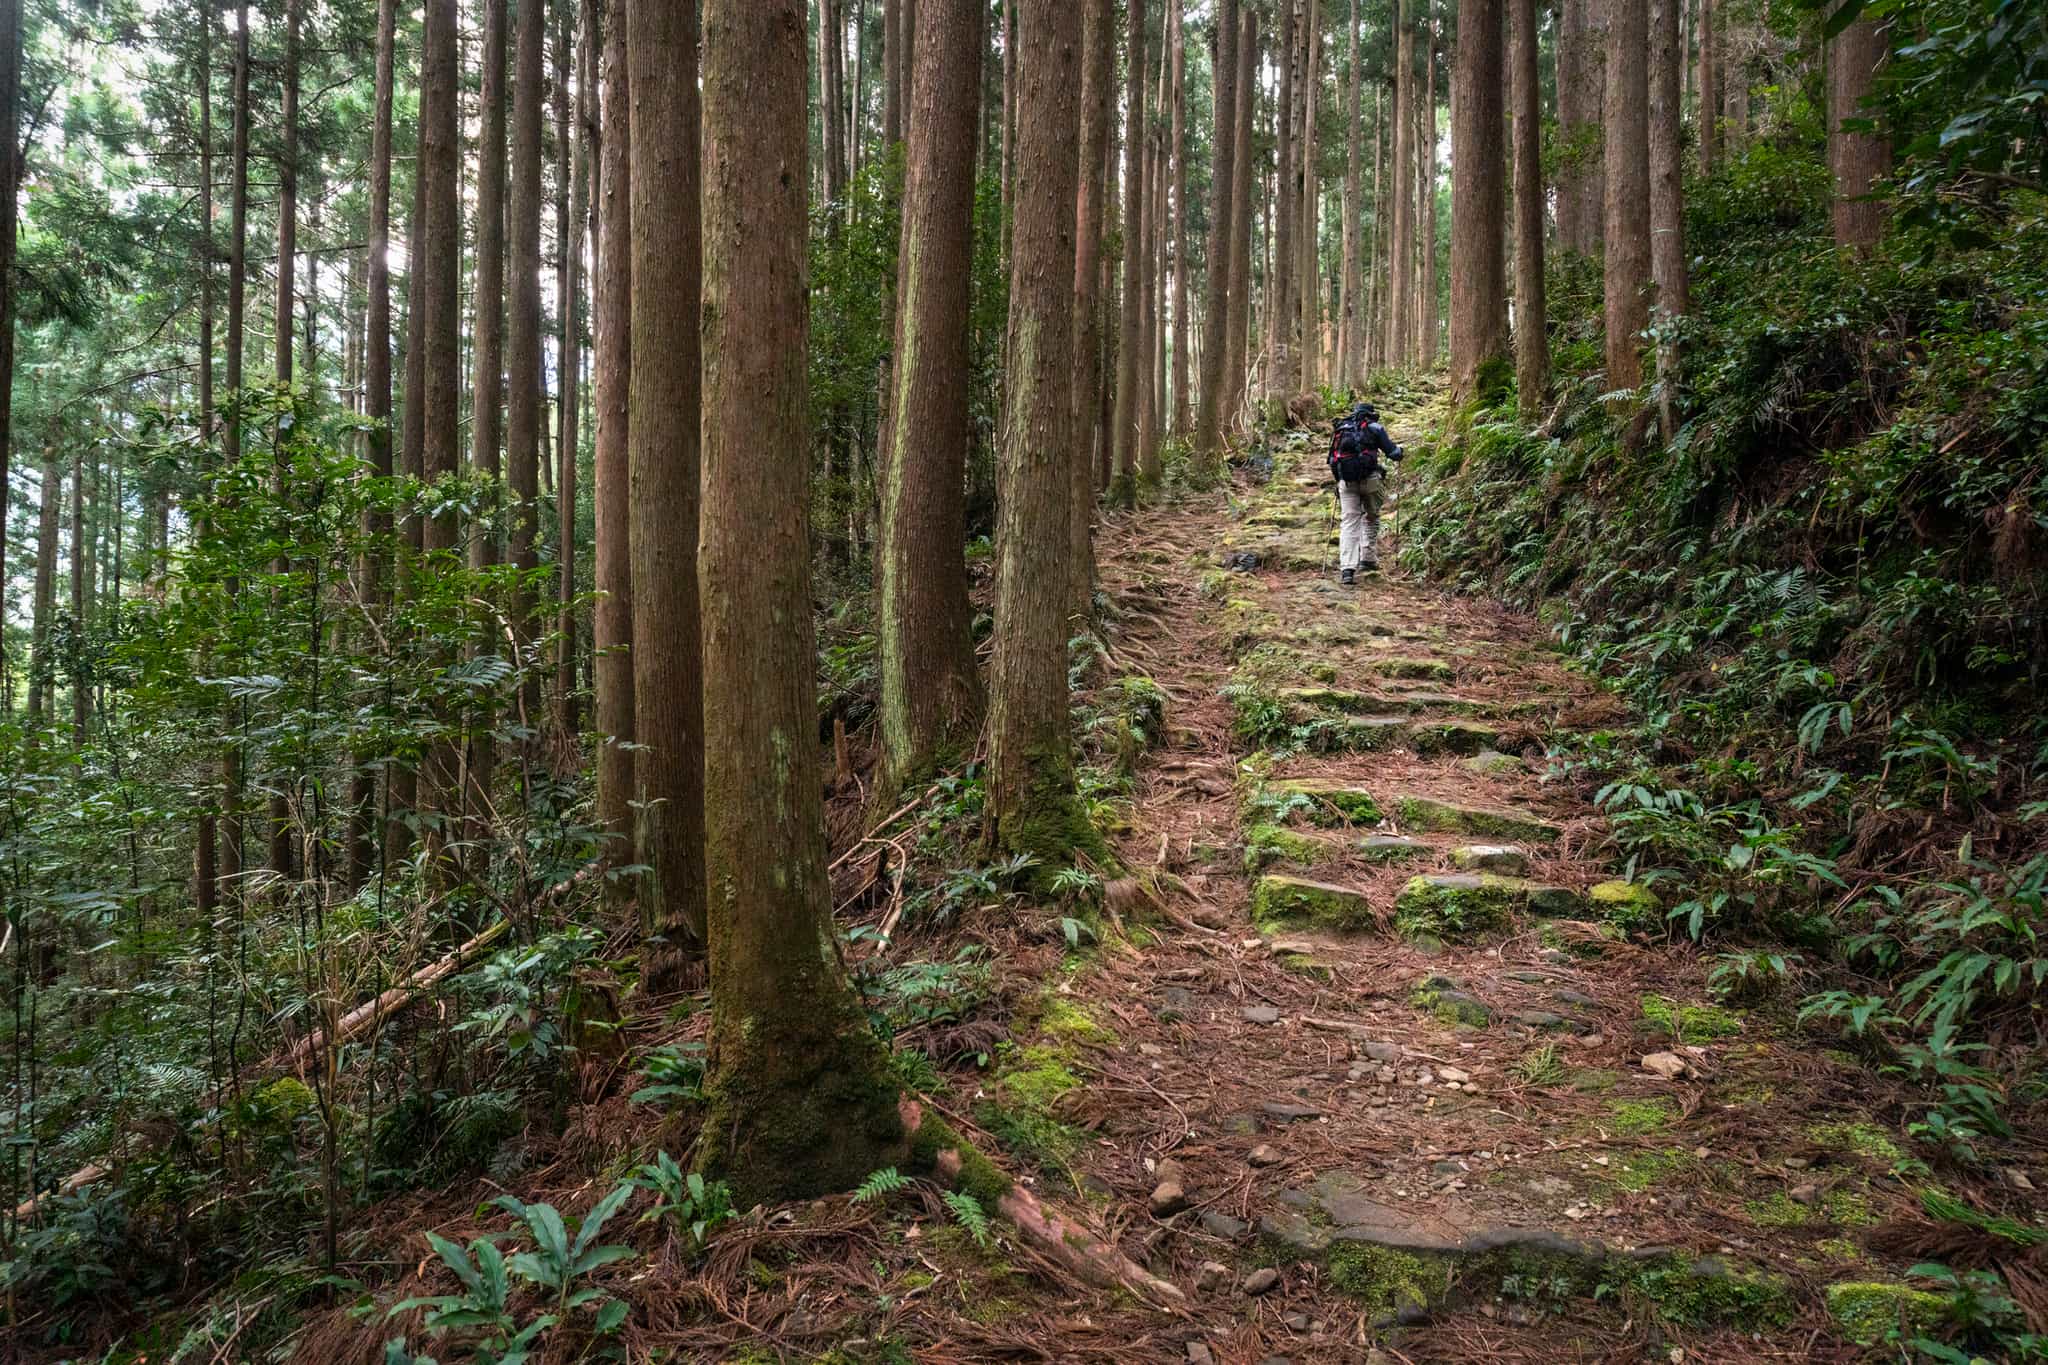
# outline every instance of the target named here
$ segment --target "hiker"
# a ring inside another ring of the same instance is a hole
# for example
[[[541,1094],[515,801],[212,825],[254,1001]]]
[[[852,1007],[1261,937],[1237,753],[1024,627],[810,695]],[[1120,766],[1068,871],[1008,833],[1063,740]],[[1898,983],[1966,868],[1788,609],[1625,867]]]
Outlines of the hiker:
[[[1340,552],[1341,583],[1355,584],[1357,571],[1376,572],[1380,511],[1385,497],[1385,467],[1380,460],[1381,455],[1398,464],[1406,452],[1391,439],[1372,404],[1361,403],[1335,425],[1329,461],[1341,511]]]

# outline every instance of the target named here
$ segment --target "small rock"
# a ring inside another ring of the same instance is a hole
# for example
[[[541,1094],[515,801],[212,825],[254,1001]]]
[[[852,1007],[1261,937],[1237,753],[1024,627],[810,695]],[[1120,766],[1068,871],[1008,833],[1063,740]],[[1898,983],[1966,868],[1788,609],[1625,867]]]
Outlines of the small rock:
[[[1376,1062],[1387,1063],[1399,1062],[1405,1055],[1405,1049],[1400,1045],[1386,1042],[1368,1041],[1362,1044],[1362,1050],[1366,1057]]]
[[[1267,1117],[1283,1122],[1290,1122],[1311,1120],[1321,1117],[1321,1111],[1315,1107],[1278,1101],[1268,1101],[1261,1104],[1261,1110]]]
[[[1457,846],[1451,850],[1451,859],[1454,865],[1464,870],[1491,872],[1512,876],[1524,876],[1528,869],[1528,857],[1521,848],[1510,845],[1482,845]]]
[[[1211,1235],[1227,1241],[1236,1241],[1243,1237],[1248,1229],[1247,1224],[1241,1220],[1214,1210],[1205,1210],[1199,1216],[1199,1222],[1204,1231]]]
[[[1781,1164],[1791,1170],[1803,1170],[1808,1168],[1810,1164],[1809,1159],[1798,1157],[1788,1157],[1783,1159]]]
[[[1217,905],[1202,903],[1192,907],[1188,913],[1191,921],[1205,929],[1220,930],[1230,927],[1231,918],[1227,912]]]
[[[1188,1204],[1188,1197],[1185,1189],[1178,1181],[1161,1181],[1155,1188],[1150,1196],[1149,1207],[1155,1217],[1169,1217],[1184,1210]]]
[[[1241,1291],[1248,1296],[1260,1296],[1268,1293],[1279,1286],[1281,1277],[1279,1271],[1270,1267],[1264,1267],[1253,1271],[1244,1278],[1241,1284]]]
[[[1282,1154],[1269,1144],[1262,1144],[1255,1147],[1247,1156],[1248,1164],[1254,1167],[1264,1168],[1279,1164],[1283,1159]]]
[[[1642,1056],[1640,1064],[1643,1069],[1668,1080],[1675,1080],[1688,1074],[1691,1069],[1690,1064],[1673,1052],[1661,1051]]]
[[[1283,1356],[1269,1356],[1262,1359],[1258,1365],[1292,1365],[1291,1359]]]
[[[1290,1330],[1296,1332],[1307,1332],[1310,1327],[1310,1317],[1305,1313],[1296,1312],[1287,1314],[1282,1319],[1282,1324]]]
[[[1789,1192],[1789,1196],[1794,1202],[1811,1207],[1819,1201],[1819,1188],[1816,1182],[1804,1182],[1793,1187]]]
[[[1209,1346],[1199,1341],[1189,1341],[1186,1345],[1186,1358],[1189,1365],[1214,1365],[1214,1356]]]
[[[1263,1005],[1243,1007],[1240,1012],[1243,1019],[1247,1022],[1264,1025],[1276,1024],[1282,1015],[1277,1007]]]
[[[1598,1008],[1601,1002],[1596,998],[1576,990],[1562,989],[1554,993],[1553,998],[1556,1002],[1578,1008]]]
[[[1445,1066],[1438,1066],[1437,1075],[1442,1079],[1448,1082],[1463,1083],[1471,1080],[1470,1073],[1458,1068]]]
[[[1198,1291],[1204,1293],[1213,1293],[1227,1283],[1231,1273],[1230,1268],[1222,1263],[1214,1261],[1205,1261],[1196,1269],[1194,1284]]]
[[[2027,1174],[2023,1171],[2016,1168],[2008,1168],[2004,1172],[2007,1182],[2014,1188],[2025,1191],[2034,1191],[2035,1186]]]

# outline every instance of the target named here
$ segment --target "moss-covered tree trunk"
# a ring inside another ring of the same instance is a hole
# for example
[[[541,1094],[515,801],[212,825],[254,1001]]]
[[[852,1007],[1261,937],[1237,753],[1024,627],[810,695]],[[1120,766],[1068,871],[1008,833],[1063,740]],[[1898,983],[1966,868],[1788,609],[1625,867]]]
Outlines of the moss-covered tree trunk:
[[[1450,350],[1453,392],[1461,398],[1490,397],[1490,391],[1504,387],[1507,343],[1507,309],[1504,231],[1506,224],[1504,122],[1503,0],[1464,0],[1460,6],[1452,98],[1453,178]]]
[[[1606,201],[1604,281],[1607,387],[1610,391],[1640,386],[1643,378],[1640,335],[1648,322],[1646,290],[1651,278],[1650,239],[1648,90],[1647,56],[1648,40],[1646,0],[1611,0],[1606,33],[1606,85],[1604,99],[1604,170]]]
[[[1511,81],[1513,113],[1515,245],[1515,343],[1518,408],[1523,421],[1535,422],[1547,394],[1550,366],[1544,272],[1545,250],[1545,184],[1541,161],[1542,127],[1536,0],[1509,0],[1511,15]]]
[[[806,381],[807,116],[801,102],[760,99],[762,73],[801,71],[806,48],[803,0],[708,0],[704,6],[703,391],[704,539],[702,553],[707,868],[713,962],[707,1120],[699,1146],[699,1165],[730,1180],[742,1206],[848,1188],[873,1170],[906,1159],[907,1144],[886,1062],[838,965],[831,919],[815,716],[815,652],[803,460],[810,443]],[[641,103],[635,110],[635,177],[646,162]],[[764,464],[764,448],[786,456]]]
[[[1240,159],[1236,138],[1236,50],[1238,35],[1238,0],[1217,0],[1212,28],[1212,74],[1211,177],[1199,392],[1194,441],[1197,452],[1209,458],[1220,452],[1225,411],[1231,276],[1231,227],[1235,177]]]
[[[964,462],[971,438],[969,427],[969,320],[978,64],[983,34],[980,0],[927,0],[918,9],[902,224],[889,437],[881,478],[882,547],[878,560],[882,697],[883,773],[879,789],[891,793],[970,747],[981,706],[963,553],[965,539]]]
[[[1074,456],[1068,472],[1070,493],[1068,574],[1070,611],[1079,618],[1090,614],[1094,581],[1092,523],[1096,497],[1095,452],[1099,442],[1110,440],[1109,429],[1100,417],[1105,386],[1105,340],[1104,242],[1108,183],[1101,171],[1108,153],[1114,86],[1116,36],[1113,0],[1083,0],[1083,59],[1076,214],[1073,397],[1075,415]]]
[[[642,982],[652,992],[684,987],[705,936],[704,674],[699,609],[698,546],[700,486],[700,194],[698,62],[698,7],[694,0],[627,0],[630,98],[631,323],[628,440],[630,444],[632,621],[639,861],[649,869],[641,882]],[[794,502],[805,494],[784,461],[757,463],[757,476]],[[800,28],[799,51],[778,69],[793,73],[804,65]],[[755,451],[788,450],[761,433]],[[763,302],[742,292],[748,314]],[[807,652],[800,672],[808,679],[813,665]],[[766,681],[751,676],[737,681],[751,687]]]
[[[630,140],[626,0],[607,0],[605,11],[598,160],[594,394],[595,570],[597,592],[593,628],[597,731],[604,737],[597,764],[597,816],[609,836],[608,859],[616,865],[633,861],[634,705],[632,643],[633,599],[630,538],[631,506],[628,449],[628,395],[632,314],[629,158]]]
[[[1007,341],[1009,413],[998,474],[996,633],[990,682],[988,831],[993,847],[1057,864],[1095,840],[1077,796],[1070,740],[1066,672],[1069,460],[1078,458],[1072,438],[1072,333],[1080,18],[1079,8],[1030,3],[1020,15],[1019,134]],[[1124,357],[1133,408],[1137,400],[1137,355]],[[1126,306],[1127,332],[1136,351],[1136,314]],[[1134,195],[1127,224],[1136,222],[1139,201]]]

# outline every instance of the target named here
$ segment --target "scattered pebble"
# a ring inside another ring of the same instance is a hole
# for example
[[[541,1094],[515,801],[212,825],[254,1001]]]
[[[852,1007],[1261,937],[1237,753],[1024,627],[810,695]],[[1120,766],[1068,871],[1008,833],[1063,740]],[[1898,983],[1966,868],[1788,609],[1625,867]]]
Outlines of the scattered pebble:
[[[1268,1293],[1279,1286],[1281,1276],[1278,1270],[1270,1267],[1265,1267],[1253,1271],[1244,1278],[1241,1284],[1242,1292],[1249,1296],[1260,1296]]]
[[[1668,1080],[1675,1080],[1688,1074],[1691,1070],[1690,1064],[1676,1054],[1668,1051],[1661,1051],[1642,1056],[1640,1064],[1643,1069]]]
[[[1227,1265],[1214,1261],[1205,1261],[1198,1266],[1195,1275],[1195,1286],[1200,1293],[1213,1293],[1228,1282],[1231,1272]]]
[[[1247,1158],[1248,1164],[1254,1167],[1268,1167],[1279,1164],[1283,1159],[1281,1153],[1269,1144],[1262,1143],[1252,1149]]]
[[[1277,1023],[1281,1017],[1281,1011],[1276,1007],[1265,1005],[1243,1007],[1240,1012],[1243,1019],[1251,1023],[1266,1025]]]

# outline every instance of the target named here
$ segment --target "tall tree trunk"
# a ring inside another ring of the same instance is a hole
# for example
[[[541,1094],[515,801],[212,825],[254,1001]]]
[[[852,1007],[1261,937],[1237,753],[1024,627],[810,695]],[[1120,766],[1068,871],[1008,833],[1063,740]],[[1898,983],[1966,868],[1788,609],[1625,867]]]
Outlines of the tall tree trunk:
[[[815,662],[804,481],[762,477],[761,449],[788,451],[799,463],[811,440],[806,397],[806,115],[800,102],[760,99],[760,76],[803,65],[802,0],[707,0],[704,64],[703,312],[712,332],[704,349],[704,696],[706,783],[718,798],[708,806],[706,861],[712,884],[713,993],[706,1120],[697,1154],[700,1166],[729,1180],[740,1202],[775,1202],[853,1186],[868,1173],[907,1156],[885,1061],[835,958],[821,791],[814,755]],[[635,24],[635,179],[656,164],[688,162],[694,146],[655,143]],[[1062,312],[1069,306],[1067,273],[1055,281]]]
[[[1423,339],[1422,363],[1433,368],[1441,351],[1440,329],[1439,252],[1437,81],[1436,74],[1441,46],[1441,32],[1432,4],[1428,22],[1428,39],[1425,49],[1426,75],[1420,141],[1422,154],[1420,171],[1422,204],[1420,212],[1421,244],[1419,297],[1420,301],[1420,333]]]
[[[698,10],[695,0],[627,0],[629,32],[632,328],[628,410],[660,419],[628,422],[631,501],[636,779],[641,807],[638,861],[648,868],[641,891],[643,981],[656,993],[684,988],[705,938],[707,892],[705,858],[706,668],[699,613],[700,315],[704,242],[700,222]],[[739,181],[749,173],[777,183],[806,157],[801,135],[793,152],[768,136],[792,117],[778,103],[752,100],[749,121],[713,123],[705,146],[726,175],[721,214],[780,211],[780,193],[793,194],[801,224],[804,180],[768,195]],[[737,350],[712,353],[712,366],[751,365],[778,302],[767,268],[784,246],[765,217],[758,222],[761,260],[725,294],[735,308],[704,310]],[[729,61],[744,55],[738,46],[773,10],[777,23],[794,20],[799,0],[727,0],[710,8],[723,19],[719,39]],[[755,716],[785,746],[778,769],[819,796],[810,755],[815,714],[796,724]],[[702,75],[726,100],[763,70],[795,71],[803,62],[799,51],[772,65],[724,67],[707,55]],[[812,671],[782,662],[720,680],[771,704],[770,690],[799,674],[808,692]],[[755,630],[772,620],[785,640],[812,633],[807,592],[801,608],[756,600]],[[776,421],[775,405],[803,393],[801,334],[771,339],[769,348],[794,347],[798,368],[791,390],[754,389],[757,420]],[[755,541],[756,559],[716,586],[727,595],[770,563],[782,575],[804,574],[808,563],[769,559],[767,542]],[[765,760],[751,781],[720,790],[726,813],[770,789],[774,760]],[[773,152],[773,163],[747,166],[725,140]],[[754,478],[754,484],[801,508],[789,482]],[[733,5],[759,6],[759,16],[742,22]],[[746,537],[754,531],[714,523],[715,531]]]
[[[1559,243],[1565,250],[1590,255],[1600,247],[1605,199],[1602,140],[1605,56],[1605,8],[1611,0],[1563,0],[1557,42],[1558,123],[1563,145],[1562,167],[1558,176]],[[1646,0],[1633,0],[1639,10]]]
[[[993,848],[1036,856],[1044,867],[1066,863],[1076,849],[1097,843],[1077,796],[1070,738],[1066,673],[1067,604],[1061,559],[1067,553],[1069,504],[1067,460],[1077,458],[1071,438],[1073,225],[1078,174],[1077,131],[1080,11],[1068,5],[1029,3],[1021,15],[1016,206],[1008,319],[1009,411],[998,475],[996,622],[987,738],[989,754],[988,837]],[[1135,349],[1135,319],[1127,302],[1125,335]],[[1137,382],[1130,363],[1123,364],[1133,401]],[[1143,60],[1132,61],[1131,80],[1143,81]],[[1137,142],[1136,97],[1127,136]],[[1137,180],[1137,161],[1126,157],[1126,174]],[[1125,291],[1133,287],[1128,253]],[[1142,56],[1142,40],[1132,45],[1133,58]],[[1136,199],[1126,225],[1136,221]]]
[[[1503,100],[1505,85],[1503,0],[1461,0],[1453,81],[1453,194],[1451,264],[1450,364],[1453,394],[1489,402],[1506,381],[1507,311],[1504,230],[1506,223]]]
[[[900,43],[899,14],[903,0],[882,0],[883,60],[883,140],[885,148],[903,139],[902,94],[903,90],[902,47]]]
[[[84,451],[83,442],[74,445],[72,461],[69,554],[69,586],[72,639],[68,672],[72,718],[72,747],[76,750],[84,748],[90,722],[91,689],[83,667],[86,650],[83,641],[88,629],[91,601],[89,582],[91,559],[87,536]]]
[[[1550,365],[1545,288],[1545,188],[1541,161],[1542,123],[1536,0],[1508,0],[1512,18],[1511,77],[1513,112],[1515,244],[1515,319],[1516,377],[1519,414],[1527,424],[1538,420],[1547,395]]]
[[[1255,74],[1258,69],[1258,12],[1252,4],[1239,4],[1240,29],[1236,46],[1237,70],[1234,86],[1236,118],[1231,189],[1234,202],[1231,214],[1231,257],[1224,390],[1221,410],[1224,421],[1234,424],[1245,396],[1248,379],[1251,312],[1251,240],[1253,187],[1259,175],[1253,159],[1252,125],[1258,96]]]
[[[0,223],[0,565],[6,564],[6,493],[11,466],[12,392],[15,366],[15,339],[14,262],[17,236],[18,190],[21,179],[20,125],[21,109],[20,70],[23,41],[23,7],[19,0],[0,4],[0,139]],[[6,672],[4,646],[0,646],[0,673]]]
[[[520,576],[511,611],[513,633],[528,672],[522,691],[528,723],[538,724],[539,682],[531,652],[540,625],[532,575],[538,567],[537,536],[544,404],[539,273],[542,208],[542,103],[546,93],[544,59],[546,25],[544,0],[517,0],[507,227],[509,278],[506,357],[507,374],[508,557]]]
[[[1676,430],[1674,385],[1678,354],[1670,323],[1690,308],[1683,208],[1682,90],[1685,61],[1679,22],[1682,0],[1651,0],[1649,22],[1648,144],[1652,273],[1663,334],[1657,349],[1660,429],[1668,442]]]
[[[63,497],[62,474],[54,433],[44,444],[41,475],[38,533],[32,605],[28,710],[30,726],[38,727],[48,718],[48,698],[52,688],[55,664],[50,651],[54,609],[54,581]]]
[[[1875,186],[1891,169],[1890,141],[1878,132],[1847,129],[1844,122],[1872,119],[1876,111],[1864,108],[1887,49],[1881,22],[1867,17],[1854,21],[1832,40],[1829,54],[1828,157],[1834,185],[1833,224],[1837,245],[1865,252],[1877,245],[1888,213],[1885,203],[1874,195]]]
[[[1144,150],[1145,18],[1148,0],[1125,0],[1127,14],[1123,177],[1121,314],[1115,412],[1112,427],[1113,458],[1109,502],[1127,506],[1134,500],[1141,408],[1140,396],[1143,286]],[[1017,217],[1025,216],[1022,205],[1013,205]],[[1028,23],[1032,6],[1027,4],[1025,16]]]
[[[559,416],[561,435],[557,444],[560,472],[558,477],[556,694],[559,724],[564,733],[575,734],[579,727],[576,686],[579,633],[576,615],[576,552],[583,361],[583,272],[589,174],[595,0],[579,0],[580,33],[572,34],[568,5],[563,5],[557,87],[558,186],[556,196],[558,231]],[[572,65],[576,89],[573,106],[569,92]]]
[[[1317,98],[1321,83],[1321,21],[1319,0],[1306,0],[1306,24],[1302,43],[1305,77],[1301,93],[1302,115],[1301,151],[1302,183],[1297,255],[1300,330],[1298,390],[1312,393],[1320,381],[1321,311],[1320,259],[1318,217],[1320,202],[1320,149]]]
[[[289,386],[293,380],[298,200],[298,133],[300,6],[297,0],[286,0],[285,49],[281,76],[280,153],[275,162],[278,176],[276,290],[273,314],[273,371],[279,385]],[[294,839],[288,798],[273,780],[273,793],[267,800],[267,867],[282,877],[292,876]],[[273,489],[281,504],[286,494],[286,465],[281,452],[274,453]],[[272,571],[281,577],[290,569],[289,559],[279,558],[272,562]]]
[[[1367,291],[1370,302],[1365,321],[1366,372],[1382,367],[1390,362],[1390,324],[1389,320],[1391,217],[1387,202],[1385,117],[1386,113],[1382,83],[1375,83],[1373,122],[1373,222],[1372,266],[1367,275]]]
[[[1609,0],[1606,40],[1606,82],[1604,98],[1604,172],[1606,184],[1605,267],[1606,386],[1610,390],[1637,388],[1643,381],[1639,335],[1647,324],[1646,288],[1651,278],[1648,94],[1647,65],[1648,32],[1645,0]]]
[[[1172,369],[1171,380],[1172,408],[1171,433],[1184,437],[1190,429],[1191,407],[1189,350],[1193,331],[1189,320],[1187,179],[1186,168],[1188,150],[1185,101],[1185,19],[1182,0],[1171,0],[1168,14],[1171,25],[1171,209],[1168,221],[1172,245]]]
[[[1223,425],[1228,416],[1225,396],[1228,389],[1228,322],[1230,307],[1234,182],[1248,156],[1240,157],[1236,136],[1238,0],[1216,0],[1212,30],[1212,79],[1211,178],[1202,343],[1201,387],[1194,447],[1204,458],[1213,458],[1221,449]]]
[[[484,0],[476,180],[475,272],[472,331],[473,385],[470,464],[473,470],[496,483],[502,472],[504,365],[507,139],[506,82],[508,46],[508,0]],[[469,542],[470,566],[480,569],[499,563],[499,527],[494,516],[478,527]]]
[[[983,40],[982,0],[925,0],[919,7],[899,260],[901,279],[893,349],[907,361],[893,368],[889,449],[882,464],[879,584],[883,765],[878,790],[893,794],[971,746],[980,704],[963,549],[965,541],[964,460],[971,441],[969,410],[969,283],[971,279],[978,56]]]
[[[1155,487],[1163,476],[1162,444],[1167,417],[1167,362],[1166,349],[1168,288],[1167,220],[1170,174],[1168,132],[1169,75],[1166,45],[1163,40],[1155,59],[1159,74],[1153,127],[1152,170],[1148,216],[1147,272],[1150,289],[1147,305],[1147,368],[1150,380],[1140,468],[1143,481]]]
[[[1403,366],[1417,363],[1420,349],[1412,322],[1415,312],[1412,262],[1416,259],[1417,246],[1414,131],[1415,125],[1415,84],[1412,0],[1397,0],[1397,32],[1393,103],[1391,252],[1387,272],[1391,285],[1388,337],[1388,362]]]
[[[594,616],[596,727],[604,738],[598,755],[597,812],[599,823],[610,837],[605,857],[613,865],[633,861],[635,700],[632,649],[633,602],[628,407],[632,318],[630,202],[630,111],[627,44],[627,0],[606,0],[597,197],[598,238],[595,298],[594,456],[597,601]]]
[[[1012,218],[1015,174],[1017,42],[1019,34],[1017,15],[1018,0],[1003,0],[1002,49],[1002,93],[1000,198],[1005,231]]]
[[[840,0],[817,0],[818,85],[820,100],[821,141],[825,154],[821,157],[822,193],[827,203],[838,204],[846,190],[840,179],[845,134],[841,124],[843,102],[840,68],[844,34],[843,13]]]
[[[1272,228],[1267,240],[1272,263],[1267,275],[1266,325],[1267,397],[1284,399],[1291,393],[1295,368],[1291,343],[1295,303],[1293,289],[1296,256],[1295,225],[1300,194],[1298,154],[1301,25],[1297,20],[1302,0],[1278,0],[1279,30],[1275,57],[1278,68],[1278,96],[1275,108],[1275,192],[1272,204]]]
[[[1342,253],[1338,318],[1338,372],[1335,377],[1339,390],[1348,391],[1360,384],[1363,375],[1362,342],[1366,313],[1364,307],[1360,217],[1365,211],[1362,172],[1362,97],[1360,35],[1360,0],[1351,0],[1347,26],[1346,169],[1342,215]]]
[[[1140,184],[1141,213],[1136,225],[1138,273],[1134,282],[1127,282],[1127,288],[1135,288],[1138,298],[1138,339],[1136,361],[1135,439],[1133,460],[1141,487],[1155,488],[1159,475],[1153,360],[1157,352],[1156,280],[1158,265],[1156,248],[1160,224],[1156,193],[1161,182],[1158,90],[1151,77],[1154,67],[1163,75],[1163,64],[1154,60],[1158,54],[1148,54],[1146,83],[1153,91],[1143,129]]]
[[[1110,428],[1100,418],[1105,389],[1106,277],[1105,224],[1110,185],[1102,170],[1108,158],[1114,97],[1116,33],[1113,0],[1083,0],[1083,51],[1075,242],[1073,388],[1075,457],[1070,463],[1068,602],[1072,616],[1085,620],[1090,615],[1094,580],[1091,528],[1096,489],[1096,448],[1110,440]]]
[[[1738,16],[1717,9],[1719,28],[1716,46],[1720,93],[1720,145],[1724,155],[1738,156],[1746,149],[1749,111],[1751,39],[1749,26]]]
[[[395,75],[396,0],[379,0],[370,168],[363,409],[370,426],[365,439],[368,472],[379,479],[393,475],[391,419],[391,325],[389,263],[393,88]],[[379,871],[376,799],[376,770],[367,757],[356,766],[351,791],[350,885],[361,886]],[[365,528],[373,543],[358,563],[363,599],[374,613],[389,604],[390,564],[378,544],[394,529],[388,512],[367,512]]]
[[[1699,0],[1697,95],[1695,105],[1700,171],[1702,175],[1711,174],[1720,158],[1720,124],[1721,80],[1717,9],[1718,0]]]
[[[224,382],[229,394],[230,411],[223,438],[224,460],[229,466],[239,465],[242,452],[242,397],[247,295],[247,189],[248,181],[250,60],[249,8],[245,0],[238,2],[234,71],[234,111],[231,136],[230,249]],[[221,774],[224,799],[217,864],[222,879],[236,880],[243,870],[242,763],[239,751],[231,747],[222,751]]]

